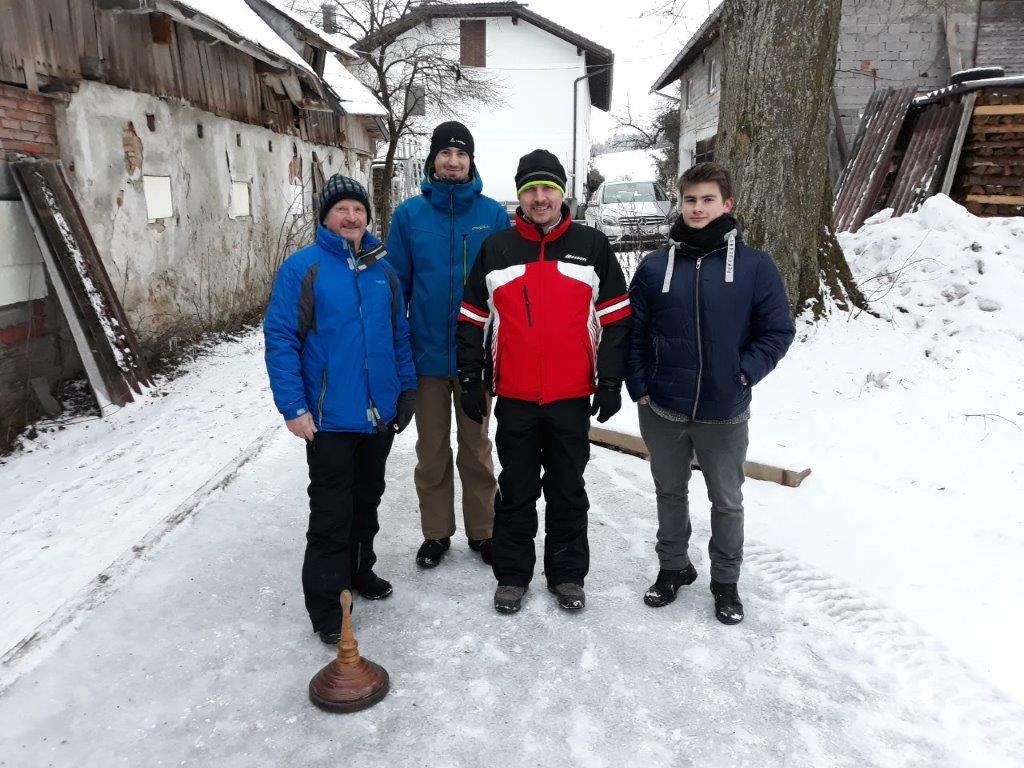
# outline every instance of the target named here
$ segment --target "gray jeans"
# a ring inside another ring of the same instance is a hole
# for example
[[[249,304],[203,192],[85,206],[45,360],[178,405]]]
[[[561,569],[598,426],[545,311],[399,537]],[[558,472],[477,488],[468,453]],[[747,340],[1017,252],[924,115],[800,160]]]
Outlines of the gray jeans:
[[[688,497],[692,458],[695,452],[705,480],[711,505],[711,535],[709,546],[712,579],[724,583],[738,583],[743,553],[744,532],[742,499],[743,469],[748,443],[748,422],[726,424],[670,421],[656,414],[648,405],[638,405],[641,434],[649,450],[651,469],[655,485],[659,523],[656,550],[662,569],[681,570],[689,564],[688,547],[691,531]]]

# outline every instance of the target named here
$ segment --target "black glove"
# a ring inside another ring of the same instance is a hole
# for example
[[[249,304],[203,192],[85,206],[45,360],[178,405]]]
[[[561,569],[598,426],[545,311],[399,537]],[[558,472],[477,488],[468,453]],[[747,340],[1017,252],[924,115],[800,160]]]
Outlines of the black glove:
[[[409,424],[414,416],[416,401],[416,390],[406,390],[401,393],[397,402],[397,413],[391,425],[393,430],[397,433],[401,433]]]
[[[598,414],[597,422],[604,423],[621,409],[621,384],[620,380],[602,379],[594,396],[590,415]]]
[[[460,401],[464,413],[474,422],[482,424],[484,419],[488,414],[487,403],[481,378],[465,377],[460,379],[461,394]]]

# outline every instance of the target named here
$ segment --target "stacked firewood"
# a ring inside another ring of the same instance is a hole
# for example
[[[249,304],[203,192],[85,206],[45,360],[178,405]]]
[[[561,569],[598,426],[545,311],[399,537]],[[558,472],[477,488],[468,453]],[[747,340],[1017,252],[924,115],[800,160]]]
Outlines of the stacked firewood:
[[[976,215],[999,216],[1024,215],[1024,87],[1004,87],[1000,88],[987,88],[979,91],[960,161],[956,180],[952,193],[953,197]]]

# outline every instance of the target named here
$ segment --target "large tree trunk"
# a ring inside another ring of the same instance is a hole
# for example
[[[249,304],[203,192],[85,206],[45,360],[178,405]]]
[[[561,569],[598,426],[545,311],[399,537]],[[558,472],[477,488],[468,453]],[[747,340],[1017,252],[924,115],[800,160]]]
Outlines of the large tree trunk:
[[[724,49],[719,130],[715,157],[729,167],[734,177],[737,208],[747,242],[774,255],[794,308],[799,312],[810,306],[817,317],[824,310],[828,296],[840,307],[866,307],[865,299],[856,286],[835,235],[832,216],[832,194],[828,163],[829,114],[842,0],[725,0],[722,27]]]

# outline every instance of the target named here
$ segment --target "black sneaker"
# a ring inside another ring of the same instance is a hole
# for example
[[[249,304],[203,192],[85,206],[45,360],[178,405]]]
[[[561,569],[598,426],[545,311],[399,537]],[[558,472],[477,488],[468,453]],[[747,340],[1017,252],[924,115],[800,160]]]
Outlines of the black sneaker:
[[[679,570],[660,569],[656,581],[646,592],[643,598],[645,603],[651,607],[662,607],[674,601],[679,587],[691,584],[697,579],[696,569],[692,564],[688,564],[686,568]]]
[[[377,600],[385,598],[392,594],[393,590],[391,583],[375,574],[372,570],[353,577],[353,588],[365,599]]]
[[[585,606],[585,595],[583,587],[581,585],[569,582],[565,582],[557,585],[549,585],[548,589],[556,595],[557,601],[560,607],[567,610],[582,610]]]
[[[451,541],[450,537],[446,537],[438,540],[426,539],[418,550],[416,557],[416,561],[418,565],[424,568],[432,568],[439,565],[445,553],[449,550]]]
[[[493,543],[491,538],[482,539],[478,539],[468,539],[470,549],[475,552],[479,553],[484,563],[490,565],[492,561]]]
[[[731,625],[740,623],[744,617],[743,606],[737,591],[737,583],[722,583],[711,579],[710,588],[715,600],[715,610],[716,618],[724,624]]]

